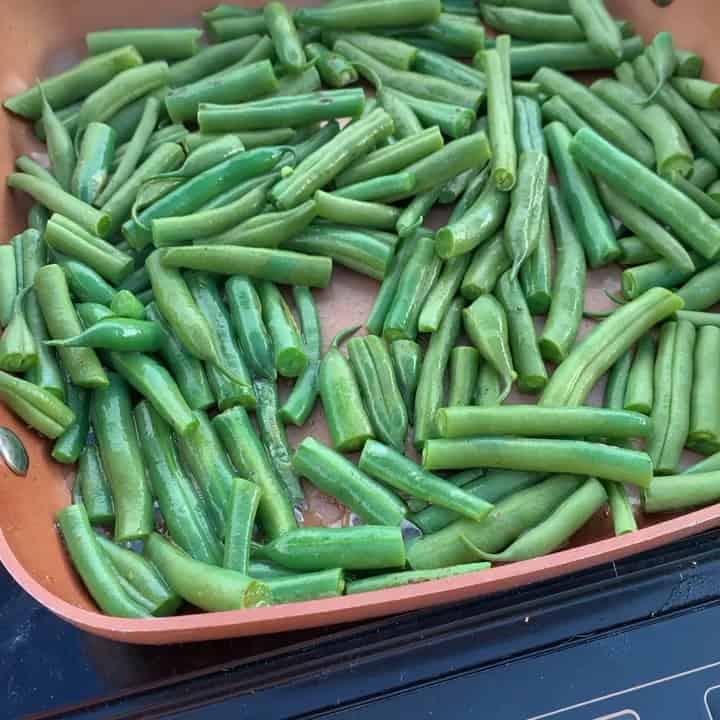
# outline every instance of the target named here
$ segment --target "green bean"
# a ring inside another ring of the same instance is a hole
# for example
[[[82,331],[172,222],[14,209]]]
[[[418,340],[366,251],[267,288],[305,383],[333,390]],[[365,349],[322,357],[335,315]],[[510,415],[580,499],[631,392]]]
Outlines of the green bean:
[[[153,529],[152,499],[145,478],[145,473],[131,410],[129,388],[119,375],[110,374],[108,387],[95,390],[92,395],[91,408],[92,423],[103,466],[111,488],[116,515],[115,532],[115,541],[125,541],[144,537]]]
[[[353,161],[382,139],[389,136],[392,131],[392,119],[383,110],[376,110],[369,115],[348,126],[323,147],[299,163],[292,175],[274,187],[271,194],[276,204],[282,209],[294,207],[312,196],[314,192],[327,184]]]
[[[693,260],[687,251],[679,242],[648,214],[623,195],[603,182],[598,182],[599,193],[604,205],[610,214],[621,222],[648,247],[658,255],[666,260],[672,267],[684,272],[692,272],[694,267]]]
[[[185,349],[196,358],[218,365],[219,361],[216,336],[194,299],[187,284],[178,270],[167,266],[162,262],[164,253],[172,252],[172,250],[157,250],[149,256],[146,262],[158,308]]]
[[[575,224],[577,232],[586,254],[590,267],[600,267],[614,261],[621,253],[616,241],[614,232],[606,213],[602,207],[592,178],[576,161],[570,151],[572,136],[565,126],[554,121],[544,129],[554,166],[559,177],[561,193],[566,201]]]
[[[110,309],[113,313],[121,318],[125,318],[139,321],[145,321],[145,307],[138,299],[134,293],[126,289],[121,289],[116,293],[111,302]],[[153,328],[152,330],[146,326],[137,326],[141,329],[147,329],[149,336],[151,333],[159,335],[157,329]],[[161,341],[159,339],[156,344],[159,346]],[[147,351],[154,351],[154,349],[147,348]]]
[[[75,222],[88,232],[104,237],[108,235],[111,227],[111,218],[106,212],[98,210],[71,195],[55,185],[23,173],[15,173],[8,176],[7,181],[9,187],[24,191],[33,197],[36,201],[52,211],[63,215]]]
[[[274,470],[284,488],[286,493],[294,505],[300,505],[304,499],[304,492],[293,470],[291,458],[292,451],[287,438],[286,430],[279,417],[279,404],[277,388],[274,381],[261,380],[255,380],[254,386],[258,402],[256,417],[260,433]]]
[[[180,389],[183,396],[193,410],[204,409],[212,405],[215,401],[202,366],[201,362],[189,354],[171,330],[156,304],[152,302],[146,308],[147,318],[158,325],[163,336],[163,341],[160,352],[163,359],[168,366]]]
[[[308,527],[292,531],[268,544],[257,548],[253,555],[255,559],[266,560],[293,570],[316,571],[339,567],[349,570],[367,570],[387,568],[401,568],[405,566],[406,554],[400,528],[371,525],[344,528],[330,528]]]
[[[682,128],[688,139],[696,148],[698,152],[716,164],[720,164],[720,141],[713,133],[700,116],[697,110],[680,95],[670,83],[666,83],[657,93],[656,102],[665,108],[675,119]],[[633,64],[637,79],[647,92],[651,92],[657,85],[657,77],[649,60],[644,56],[639,56]]]
[[[334,29],[357,29],[400,26],[410,23],[419,25],[436,20],[442,10],[440,0],[401,0],[391,3],[380,0],[371,0],[367,2],[356,2],[338,5],[328,5],[317,8],[304,8],[297,11],[295,15],[298,24]]]
[[[53,173],[41,173],[38,166],[20,161],[17,166],[21,172],[27,172],[38,177],[44,181],[50,181],[57,184],[65,191],[71,191],[71,182],[75,168],[76,157],[71,136],[64,124],[56,115],[45,97],[41,85],[40,90],[42,102],[42,121],[47,147],[49,161]]]
[[[591,87],[592,92],[605,101],[615,110],[624,115],[651,140],[655,151],[657,173],[668,179],[676,172],[684,176],[691,172],[693,159],[692,151],[682,129],[669,112],[663,107],[656,104],[642,106],[643,98],[641,93],[610,79],[603,79],[595,82]]]
[[[43,233],[49,218],[49,211],[41,205],[36,203],[32,205],[28,213],[28,220],[27,220],[29,228]]]
[[[93,91],[111,81],[114,76],[125,70],[142,64],[143,59],[138,51],[129,45],[80,62],[65,72],[42,80],[42,86],[49,103],[58,110],[84,98]],[[7,99],[4,104],[7,109],[24,117],[35,119],[42,114],[42,103],[39,86],[34,87]]]
[[[560,95],[553,95],[550,99],[544,102],[542,106],[542,116],[546,124],[556,121],[565,125],[570,131],[573,134],[583,127],[591,127]]]
[[[458,290],[470,264],[471,258],[470,253],[448,259],[444,264],[441,272],[436,282],[425,300],[418,322],[419,332],[435,332],[438,328]]]
[[[653,326],[681,308],[682,302],[676,295],[662,288],[652,288],[640,297],[621,307],[597,326],[593,332],[574,348],[553,374],[540,399],[540,404],[548,406],[574,406],[582,404],[596,382],[632,344]]]
[[[170,80],[169,84],[173,87],[180,87],[189,84],[227,68],[242,60],[258,41],[260,37],[251,35],[201,49],[198,53],[184,60],[171,64],[169,71]]]
[[[355,63],[361,75],[377,86],[378,79],[383,86],[404,91],[419,98],[463,106],[475,111],[480,106],[485,97],[485,92],[482,88],[464,86],[436,77],[395,69],[377,60],[367,53],[342,38],[334,43],[333,49]],[[380,103],[385,104],[382,97]]]
[[[214,336],[217,348],[218,362],[213,361],[206,366],[206,372],[214,395],[221,411],[239,404],[246,407],[255,407],[256,400],[249,371],[231,328],[229,314],[223,302],[216,278],[206,273],[192,272],[185,275],[188,287],[197,306]]]
[[[452,476],[449,480],[454,481],[457,477],[466,475],[471,478],[467,483],[461,485],[464,491],[477,496],[488,502],[495,504],[513,494],[538,483],[543,476],[536,473],[513,471],[493,471],[484,476],[477,477],[477,471],[471,470]],[[460,518],[459,514],[438,506],[429,506],[424,509],[410,516],[411,521],[423,530],[426,535],[438,532]]]
[[[470,300],[474,300],[484,294],[492,293],[498,279],[511,265],[511,260],[506,253],[502,234],[501,232],[477,248],[471,260],[470,265],[463,278],[461,286],[461,295]]]
[[[330,50],[320,43],[313,42],[305,45],[305,52],[310,59],[315,61],[317,69],[323,82],[333,88],[338,89],[358,81],[358,73],[354,66],[342,56]]]
[[[337,40],[341,39],[355,46],[379,61],[393,68],[406,71],[414,67],[418,53],[418,49],[398,38],[386,37],[360,32],[331,32],[327,32],[327,43],[332,46]]]
[[[248,479],[256,483],[262,492],[258,511],[260,522],[267,536],[272,539],[290,531],[297,527],[291,504],[274,472],[266,451],[256,433],[246,411],[240,407],[235,407],[215,417],[212,422],[213,428],[217,430],[221,440],[239,471],[246,475]]]
[[[129,218],[134,201],[143,184],[160,173],[176,170],[184,158],[184,153],[181,147],[174,143],[165,143],[159,147],[136,169],[122,187],[117,188],[111,197],[107,198],[103,197],[104,203],[101,210],[110,218],[111,233],[117,231],[124,222]]]
[[[262,308],[263,319],[272,340],[275,366],[281,376],[286,377],[298,377],[306,368],[308,361],[300,335],[300,331],[290,310],[281,294],[275,285],[267,281],[261,281],[258,287]]]
[[[89,204],[94,204],[107,181],[115,151],[116,139],[116,132],[112,127],[100,122],[91,122],[87,126],[83,135],[70,186],[72,193],[81,200]]]
[[[671,80],[672,86],[684,97],[686,101],[696,108],[707,110],[717,110],[720,106],[720,88],[717,84],[697,78],[690,78],[676,77]]]
[[[420,134],[423,132],[423,127],[418,117],[412,109],[401,97],[396,94],[386,92],[386,88],[381,86],[376,86],[376,97],[380,107],[390,115],[393,121],[394,129],[393,135],[400,140],[407,139]]]
[[[0,246],[0,326],[4,328],[7,326],[12,316],[13,308],[18,291],[18,279],[17,275],[14,248],[9,244]]]
[[[476,201],[469,207],[464,215],[438,231],[436,238],[436,253],[443,258],[453,258],[469,252],[492,237],[495,233],[504,223],[510,202],[510,194],[499,189],[495,183],[489,181],[484,187]]]
[[[396,451],[373,440],[369,440],[363,449],[359,463],[359,468],[394,488],[430,503],[456,511],[465,517],[478,521],[485,517],[492,508],[491,504],[476,496],[465,492],[459,487],[425,471],[408,458]]]
[[[294,301],[300,316],[305,350],[308,357],[308,365],[296,382],[293,389],[280,411],[280,416],[283,421],[292,423],[297,426],[303,426],[315,406],[319,390],[319,379],[322,350],[322,338],[320,322],[314,299],[309,288],[296,285],[293,289]]]
[[[217,565],[222,561],[222,547],[215,535],[205,502],[200,498],[194,485],[181,466],[170,432],[170,426],[144,400],[135,407],[135,421],[152,488],[164,517],[170,537],[184,550],[197,560]]]
[[[566,72],[596,70],[608,70],[614,68],[619,61],[595,50],[588,42],[550,42],[546,43],[536,43],[523,46],[515,42],[511,51],[511,68],[513,77],[531,76],[541,68],[547,67]],[[622,40],[622,61],[632,61],[644,51],[644,40],[636,35]]]
[[[89,522],[86,510],[82,504],[75,504],[65,508],[58,513],[57,518],[66,546],[74,565],[90,593],[103,611],[116,617],[137,618],[145,617],[150,614],[148,609],[133,599],[120,585],[117,572],[102,548]]]
[[[443,567],[472,560],[474,556],[462,538],[469,540],[476,546],[487,552],[501,551],[525,532],[544,520],[568,497],[580,486],[580,478],[568,475],[555,475],[531,486],[520,490],[502,499],[482,522],[478,523],[464,519],[457,520],[438,532],[415,541],[408,549],[407,557],[410,567],[417,570]]]
[[[622,37],[618,27],[606,8],[603,0],[588,0],[584,2],[576,0],[569,0],[569,6],[573,16],[586,35],[590,46],[598,52],[617,62],[623,58]]]
[[[705,190],[720,177],[720,170],[710,161],[703,157],[699,157],[694,160],[693,167],[688,179],[691,183],[701,190]]]
[[[346,337],[355,333],[360,328],[350,328],[337,335],[322,360],[319,377],[319,389],[322,402],[334,448],[340,452],[353,451],[361,448],[367,439],[374,437],[374,432],[363,403],[359,387],[351,367],[339,348]]]
[[[717,279],[720,274],[720,265],[713,264],[699,272],[688,280],[677,292],[678,296],[684,301],[684,308],[690,311],[701,311],[715,304],[720,297],[720,292],[717,285]]]
[[[214,245],[210,246],[180,247],[162,250],[162,266],[166,271],[178,267],[228,275],[245,274],[251,277],[283,284],[300,284],[312,287],[327,287],[332,273],[332,259],[325,257],[315,257],[295,252],[264,248]]]
[[[709,312],[687,311],[682,310],[675,313],[675,318],[678,320],[686,320],[697,326],[711,325],[720,327],[720,314]]]
[[[74,464],[78,459],[83,449],[86,445],[89,429],[89,408],[90,396],[87,391],[74,386],[69,377],[66,377],[65,388],[65,396],[66,402],[75,415],[75,420],[55,442],[52,451],[52,457],[57,462],[65,464]],[[94,515],[89,508],[89,515]]]
[[[146,556],[158,569],[170,587],[185,600],[202,609],[210,611],[224,611],[265,605],[270,599],[270,589],[266,584],[252,579],[241,573],[229,569],[216,567],[193,559],[156,533],[152,533],[147,539],[145,547]]]
[[[715,453],[694,464],[682,471],[681,475],[689,474],[704,473],[714,471],[719,469],[718,465],[720,464],[720,453]]]
[[[672,267],[667,261],[662,259],[625,269],[622,274],[621,278],[624,298],[632,300],[637,298],[651,288],[656,287],[675,287],[692,278],[693,274],[686,271],[680,271]],[[703,259],[695,254],[691,255],[697,267],[704,267]]]
[[[223,563],[223,567],[248,575],[250,548],[255,516],[259,503],[261,492],[257,486],[239,477],[233,479],[233,492],[228,517]]]
[[[108,242],[88,232],[68,217],[56,213],[51,216],[44,235],[48,245],[53,249],[69,257],[82,261],[112,283],[118,284],[131,272],[134,264],[132,257],[128,254],[119,250]]]
[[[488,109],[490,136],[493,156],[493,179],[498,189],[507,192],[513,188],[516,180],[517,154],[513,131],[513,107],[507,103],[512,101],[512,92],[509,88],[511,80],[509,76],[505,77],[502,59],[497,50],[487,50],[482,55],[482,66],[485,72],[488,85]]]
[[[167,117],[164,101],[169,91],[169,87],[163,86],[137,99],[125,106],[105,122],[116,131],[116,143],[119,147],[116,151],[117,156],[121,142],[126,147],[140,122],[147,101],[151,99],[160,103],[159,120],[164,123]],[[76,120],[71,132],[76,132],[77,121]],[[151,139],[159,136],[151,135]]]
[[[618,243],[622,251],[622,254],[618,261],[618,264],[632,266],[654,262],[659,259],[657,254],[642,242],[639,238],[632,236],[619,238]]]
[[[514,260],[510,271],[512,280],[516,278],[524,262],[535,252],[539,242],[539,235],[542,230],[546,203],[549,163],[546,155],[537,151],[528,151],[520,155],[518,170],[518,180],[512,192],[510,208],[504,230],[504,240],[507,254]]]
[[[699,114],[701,118],[714,135],[720,134],[720,111],[707,111],[701,110]]]
[[[658,79],[658,83],[656,87],[648,96],[645,102],[650,103],[666,83],[670,81],[674,73],[677,61],[672,33],[666,32],[661,32],[656,34],[646,52],[651,61]]]
[[[556,244],[557,280],[548,315],[539,343],[540,352],[545,359],[555,362],[562,362],[573,347],[582,320],[586,280],[586,266],[584,253],[567,208],[559,191],[554,187],[548,187],[548,205]]]
[[[80,456],[76,481],[79,485],[84,505],[86,509],[90,523],[94,525],[113,525],[115,518],[115,514],[112,497],[100,459],[97,447],[93,445],[87,445],[83,450]]]
[[[229,105],[233,103],[243,103],[276,90],[278,86],[278,82],[269,60],[263,60],[250,65],[222,70],[217,74],[201,78],[193,83],[171,90],[165,101],[171,120],[175,123],[186,122],[200,116],[199,111],[204,111],[206,104],[221,102]],[[201,127],[202,132],[223,132],[223,128],[216,129]],[[238,129],[254,129],[256,128],[242,128]]]
[[[600,478],[647,487],[652,479],[652,463],[649,456],[641,452],[613,446],[576,440],[479,437],[452,440],[428,440],[423,450],[423,467],[429,470],[446,469],[463,469],[469,467],[489,467],[544,472],[569,472],[579,475],[593,474]]]
[[[496,294],[506,313],[511,350],[514,364],[517,370],[518,386],[522,392],[539,392],[545,387],[548,377],[538,345],[534,324],[519,282],[511,277],[511,270],[501,276],[496,289]]]
[[[271,591],[271,601],[273,605],[340,596],[345,588],[344,574],[342,569],[331,569],[312,573],[305,573],[283,577],[268,578],[267,583]]]
[[[0,369],[15,373],[28,371],[37,364],[38,360],[37,344],[29,327],[25,316],[24,301],[30,289],[24,289],[16,297],[13,308],[11,318],[0,340]]]
[[[500,405],[502,400],[503,389],[501,385],[501,377],[490,363],[485,362],[480,365],[473,401],[477,405],[483,407],[492,407]]]
[[[317,191],[314,197],[318,214],[322,218],[336,222],[344,222],[350,225],[358,225],[370,228],[393,230],[401,212],[392,206],[374,203],[352,200],[321,191]]]
[[[614,438],[647,437],[651,430],[650,422],[645,415],[620,409],[606,409],[586,407],[554,409],[528,405],[509,405],[494,408],[482,407],[450,407],[439,409],[437,416],[437,426],[441,437],[450,439],[476,436],[499,435],[554,437],[571,437],[598,436]]]
[[[140,159],[157,124],[160,112],[160,100],[150,96],[145,105],[142,116],[129,143],[128,149],[123,156],[116,170],[94,203],[101,207],[107,204],[117,191],[132,177],[138,166]]]
[[[366,323],[368,330],[374,334],[381,334],[387,316],[394,302],[403,272],[408,261],[417,248],[416,236],[411,236],[403,240],[391,260],[387,268],[378,293]]]
[[[201,31],[195,28],[149,28],[145,29],[116,29],[92,32],[85,35],[89,55],[96,55],[114,50],[127,45],[135,46],[146,61],[162,59],[171,60],[180,60],[195,55],[199,49],[198,41],[201,35]]]
[[[322,82],[318,71],[313,65],[300,73],[290,73],[281,77],[278,82],[278,89],[273,93],[271,97],[279,98],[291,96],[298,96],[316,92],[322,89]]]
[[[448,392],[448,407],[471,405],[477,384],[478,372],[480,368],[480,354],[475,348],[460,345],[454,348],[450,354],[450,386]]]
[[[150,136],[146,145],[141,154],[141,161],[143,161],[160,146],[166,143],[175,143],[180,144],[189,133],[185,126],[180,124],[172,124],[156,129]],[[112,171],[116,171],[124,157],[130,148],[129,141],[117,147],[113,162]]]
[[[679,49],[675,49],[676,62],[675,75],[679,77],[700,77],[702,73],[704,61],[702,56],[692,51]]]
[[[609,141],[647,166],[653,166],[655,162],[655,153],[652,146],[638,128],[604,101],[599,95],[594,94],[583,85],[561,73],[549,68],[543,68],[534,75],[534,80],[539,83],[546,93],[563,97],[595,130]]]
[[[47,265],[37,272],[34,281],[34,290],[44,319],[52,339],[63,339],[80,334],[82,330],[70,297],[65,275],[58,265]],[[80,387],[92,388],[105,387],[108,383],[107,377],[94,351],[89,348],[61,348],[59,351],[63,364],[70,374],[74,384]]]
[[[395,370],[398,386],[408,413],[408,417],[414,417],[415,409],[415,396],[422,365],[422,351],[419,345],[411,340],[400,339],[391,343],[390,348]]]
[[[299,474],[306,478],[321,490],[336,497],[368,523],[397,527],[402,523],[407,513],[406,505],[389,489],[369,476],[344,457],[328,448],[313,438],[307,437],[299,445],[293,458],[293,465]]]
[[[480,13],[483,20],[498,31],[510,34],[515,38],[539,42],[576,42],[586,40],[585,32],[573,16],[565,13],[560,14],[550,11],[541,11],[515,7],[484,5],[480,9]],[[627,26],[623,25],[621,29],[625,30]],[[614,21],[619,25],[622,21]]]
[[[78,127],[76,133],[76,143],[82,136],[90,123],[95,122],[104,122],[113,117],[122,107],[152,91],[168,84],[169,79],[168,64],[164,61],[155,61],[125,70],[116,75],[106,84],[96,90],[86,97],[80,110],[78,118]]]
[[[716,402],[717,394],[717,386],[720,379],[720,356],[717,352],[720,348],[720,328],[712,326],[701,326],[697,331],[694,353],[694,366],[692,379],[690,403],[690,420],[687,441],[689,446],[707,454],[720,451],[720,405]]]
[[[419,233],[413,240],[413,249],[402,269],[395,294],[384,320],[383,335],[389,342],[399,339],[413,339],[417,336],[419,316],[426,298],[440,272],[441,261],[435,254],[435,244],[432,237]]]
[[[252,282],[247,276],[238,275],[229,279],[225,287],[233,325],[244,356],[254,377],[263,377],[274,381],[277,376],[274,363],[270,338],[265,327],[262,316],[260,299]]]
[[[453,138],[458,138],[466,135],[470,132],[476,120],[475,112],[469,108],[415,97],[406,93],[388,88],[384,90],[385,93],[398,97],[410,107],[425,127],[432,127],[436,126],[446,135]]]
[[[417,176],[409,171],[373,178],[340,188],[334,193],[337,197],[362,201],[394,202],[398,198],[412,195],[417,185]]]
[[[714,219],[720,218],[720,203],[716,198],[700,189],[688,179],[677,173],[671,177],[672,184],[691,199],[707,214]]]
[[[624,409],[642,413],[649,416],[653,406],[654,391],[653,386],[653,375],[655,363],[655,345],[651,335],[646,335],[640,341],[627,380],[627,384],[624,394],[624,400],[623,405]]]
[[[200,105],[197,115],[199,128],[204,133],[222,133],[273,128],[296,127],[342,117],[355,117],[361,113],[365,102],[364,91],[359,88],[351,88],[288,96],[273,97],[263,100],[256,100],[235,105],[223,105],[204,102]],[[247,73],[250,68],[242,68],[239,72]],[[246,89],[249,84],[245,80],[241,86]],[[268,61],[263,61],[263,67],[270,67]],[[223,88],[226,79],[223,74],[222,81]]]
[[[235,39],[259,34],[267,32],[267,27],[265,19],[261,11],[259,14],[244,16],[230,16],[210,19],[206,18],[204,21],[208,35],[213,43],[224,42]],[[274,53],[274,47],[269,38],[267,38],[270,45]]]
[[[197,522],[203,522],[201,529],[206,537],[225,537],[227,515],[231,499],[233,478],[238,474],[230,463],[218,433],[205,412],[197,410],[194,414],[198,425],[184,436],[177,436],[177,444],[183,464],[193,478],[203,497],[206,511],[197,513]],[[212,529],[211,533],[204,531],[205,524]],[[221,548],[219,556],[223,555]]]
[[[273,42],[280,65],[290,73],[300,73],[307,65],[307,59],[299,36],[292,17],[282,2],[273,1],[265,5],[263,16],[267,30]]]
[[[477,298],[470,307],[463,310],[463,318],[465,330],[473,344],[480,352],[483,357],[495,370],[502,379],[503,385],[499,402],[503,401],[509,394],[513,383],[517,376],[510,353],[507,317],[503,308],[495,298],[489,295],[484,295]]]
[[[653,432],[648,443],[648,451],[652,458],[656,474],[675,474],[688,435],[691,409],[691,389],[693,381],[693,349],[695,342],[695,328],[691,323],[683,322],[666,324],[662,327],[654,373],[654,400],[651,415],[653,426]]]
[[[501,553],[488,553],[476,547],[472,542],[467,543],[471,550],[476,550],[476,558],[496,562],[515,562],[529,559],[547,554],[561,546],[597,512],[607,501],[608,497],[603,484],[594,478],[589,478],[571,495],[558,506],[549,517],[533,528],[526,531]]]
[[[720,497],[720,475],[717,471],[696,472],[689,476],[681,475],[673,475],[655,478],[650,488],[643,492],[643,511],[647,513],[668,512],[675,512],[713,503]]]

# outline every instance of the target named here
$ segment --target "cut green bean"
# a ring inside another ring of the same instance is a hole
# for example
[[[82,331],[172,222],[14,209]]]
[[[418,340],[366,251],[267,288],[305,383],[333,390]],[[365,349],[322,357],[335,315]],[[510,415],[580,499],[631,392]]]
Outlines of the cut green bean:
[[[703,326],[697,329],[694,353],[694,365],[691,390],[690,407],[690,420],[687,444],[705,454],[717,452],[720,448],[720,405],[717,401],[720,378],[720,328],[712,326]]]
[[[293,458],[293,466],[299,474],[306,478],[322,491],[336,497],[368,523],[397,527],[402,523],[407,513],[407,507],[395,494],[384,485],[378,482],[341,455],[328,448],[313,438],[307,437],[298,447]]]

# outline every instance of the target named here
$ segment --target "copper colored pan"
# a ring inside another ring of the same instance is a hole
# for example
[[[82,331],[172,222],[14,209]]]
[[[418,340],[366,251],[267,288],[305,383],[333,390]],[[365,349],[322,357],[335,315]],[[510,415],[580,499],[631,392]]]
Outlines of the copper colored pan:
[[[355,621],[466,599],[516,587],[623,557],[720,525],[720,504],[691,513],[650,521],[640,517],[641,530],[617,539],[604,512],[574,538],[569,548],[546,557],[477,574],[367,594],[267,608],[219,613],[201,613],[161,619],[139,620],[116,619],[99,613],[68,562],[54,522],[55,513],[69,502],[73,471],[51,461],[47,445],[0,405],[0,424],[13,428],[25,440],[31,459],[29,476],[20,479],[0,464],[0,560],[21,586],[55,614],[94,634],[128,642],[155,644],[195,641],[275,632]],[[197,23],[199,11],[210,5],[210,0],[95,2],[88,0],[3,0],[0,11],[0,98],[19,91],[39,77],[57,70],[80,57],[85,32],[115,26],[147,26]],[[677,0],[667,9],[659,9],[649,0],[607,0],[613,12],[632,21],[647,40],[659,29],[671,29],[679,46],[694,49],[706,57],[706,77],[720,79],[720,54],[716,49],[716,33],[720,23],[720,5],[713,0]],[[364,322],[378,284],[338,268],[330,289],[318,294],[326,342],[339,328]],[[10,173],[17,155],[40,150],[26,124],[0,111],[0,177]],[[25,227],[26,202],[4,190],[0,194],[0,218],[4,242]],[[619,271],[614,268],[595,273],[590,281],[589,304],[602,297],[602,287],[618,288]],[[341,520],[342,510],[315,497],[307,522]],[[303,431],[326,439],[326,427],[318,412]],[[246,5],[258,5],[256,0],[245,0]]]

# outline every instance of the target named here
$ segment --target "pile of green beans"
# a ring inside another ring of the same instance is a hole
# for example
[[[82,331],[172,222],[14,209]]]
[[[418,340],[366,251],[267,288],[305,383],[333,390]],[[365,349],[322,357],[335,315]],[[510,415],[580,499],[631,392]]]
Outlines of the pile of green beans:
[[[206,611],[222,611],[366,592],[482,571],[554,552],[607,503],[616,535],[637,531],[636,514],[686,510],[720,501],[720,359],[720,214],[720,86],[701,77],[702,57],[676,48],[670,32],[660,32],[647,48],[628,21],[610,16],[603,0],[513,0],[475,4],[467,0],[336,0],[292,11],[280,0],[254,10],[223,4],[202,14],[206,32],[190,28],[110,29],[87,34],[88,59],[4,101],[7,111],[30,121],[47,148],[47,165],[23,154],[6,183],[34,200],[27,229],[0,247],[0,400],[26,425],[53,441],[52,458],[79,467],[71,504],[57,515],[71,561],[102,611],[127,618],[173,614],[184,602]],[[332,314],[334,264],[359,274],[375,301],[364,325],[323,336],[323,322]],[[585,310],[586,287],[616,261],[622,265],[620,306],[601,317]],[[340,527],[310,527],[318,491],[348,510]],[[615,72],[588,86],[567,74],[581,69]],[[685,449],[712,456],[683,474]],[[607,375],[604,408],[591,407],[587,400]],[[435,204],[451,206],[441,224],[429,220]],[[641,507],[634,508],[625,485],[641,488]]]

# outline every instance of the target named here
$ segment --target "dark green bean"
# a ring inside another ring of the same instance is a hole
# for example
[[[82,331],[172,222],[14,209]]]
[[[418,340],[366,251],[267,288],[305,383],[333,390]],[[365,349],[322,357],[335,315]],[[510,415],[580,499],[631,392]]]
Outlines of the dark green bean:
[[[390,348],[399,389],[404,401],[409,417],[414,417],[415,411],[415,396],[420,376],[422,361],[422,351],[419,345],[411,340],[400,339],[391,343]]]
[[[112,497],[101,462],[97,446],[88,444],[83,450],[80,456],[76,481],[81,491],[83,503],[86,509],[90,523],[94,525],[111,526],[115,520],[115,514]]]
[[[223,567],[248,575],[251,541],[254,527],[255,517],[259,504],[261,492],[256,485],[240,477],[233,479],[233,488],[226,532],[223,562]]]
[[[90,395],[88,391],[74,386],[68,375],[65,384],[65,402],[75,414],[75,420],[55,442],[51,453],[53,458],[57,462],[65,464],[74,464],[78,459],[82,451],[86,446],[89,429],[89,411]],[[88,506],[89,513],[92,519],[93,514]]]

